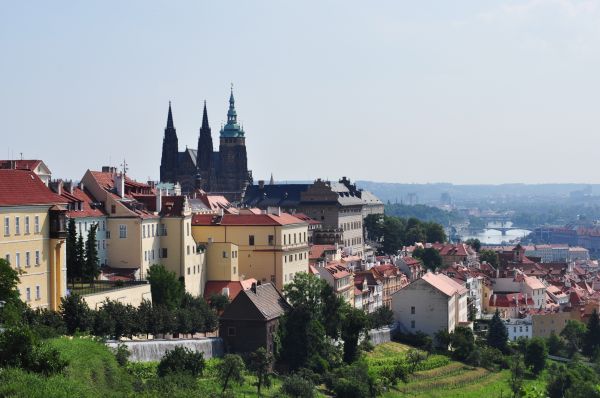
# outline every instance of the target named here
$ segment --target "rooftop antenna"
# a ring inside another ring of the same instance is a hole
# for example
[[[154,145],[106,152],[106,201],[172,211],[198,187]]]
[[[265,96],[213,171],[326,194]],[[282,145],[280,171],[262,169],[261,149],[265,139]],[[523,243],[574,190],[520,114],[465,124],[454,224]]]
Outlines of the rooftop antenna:
[[[20,152],[20,160],[23,160],[23,152]]]
[[[121,163],[122,169],[122,171],[124,175],[127,173],[128,169],[128,164],[127,164],[125,159],[124,158],[122,165]]]

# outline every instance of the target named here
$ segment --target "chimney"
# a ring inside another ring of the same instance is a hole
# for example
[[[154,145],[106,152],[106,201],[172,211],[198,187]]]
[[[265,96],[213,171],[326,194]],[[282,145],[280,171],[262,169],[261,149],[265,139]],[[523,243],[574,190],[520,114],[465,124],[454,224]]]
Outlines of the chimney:
[[[496,303],[497,295],[495,294],[493,294],[493,306],[496,307]]]
[[[172,193],[176,196],[181,196],[182,192],[181,190],[181,186],[178,181],[177,183],[174,184],[174,193]]]
[[[263,180],[259,180],[258,182],[259,186],[259,189],[264,189],[265,181]]]
[[[118,173],[120,174],[115,175],[115,186],[118,196],[122,198],[124,197],[124,187],[125,177],[123,173]]]
[[[257,294],[257,285],[256,283],[252,283],[251,287],[251,291],[255,294]]]
[[[159,213],[161,212],[162,208],[162,190],[160,187],[156,192],[156,212]]]

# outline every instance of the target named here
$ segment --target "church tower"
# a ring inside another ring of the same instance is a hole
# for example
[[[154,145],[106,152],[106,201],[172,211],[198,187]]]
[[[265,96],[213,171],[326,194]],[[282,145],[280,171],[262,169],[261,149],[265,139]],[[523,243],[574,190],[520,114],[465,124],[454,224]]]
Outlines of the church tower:
[[[219,185],[218,190],[222,192],[242,192],[250,179],[247,167],[247,156],[245,142],[245,134],[242,128],[237,121],[237,113],[235,107],[235,101],[232,88],[229,101],[229,109],[227,113],[227,124],[220,130],[220,141],[219,152],[220,156]]]
[[[163,141],[161,162],[160,169],[160,180],[164,182],[177,182],[178,168],[178,140],[175,127],[174,126],[171,107],[171,103],[169,102],[168,116]]]
[[[206,191],[210,191],[213,150],[213,145],[210,126],[209,125],[207,113],[206,100],[204,106],[202,124],[200,131],[198,142],[196,163],[198,171],[198,177],[200,177],[200,187]]]

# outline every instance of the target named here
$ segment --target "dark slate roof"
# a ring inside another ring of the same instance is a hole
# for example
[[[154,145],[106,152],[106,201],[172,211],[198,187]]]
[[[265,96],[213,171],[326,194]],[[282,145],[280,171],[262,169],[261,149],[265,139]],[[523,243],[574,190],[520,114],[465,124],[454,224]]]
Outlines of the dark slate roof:
[[[183,163],[183,159],[186,157],[190,158],[194,166],[196,166],[197,156],[197,151],[196,149],[186,148],[186,150],[178,153],[178,159],[180,164]]]
[[[270,283],[266,283],[256,286],[256,293],[251,289],[241,291],[238,295],[221,316],[222,319],[237,319],[235,307],[236,307],[236,302],[249,301],[258,312],[261,318],[268,321],[282,316],[290,306],[278,290]]]
[[[261,189],[259,185],[252,185],[247,187],[244,199],[244,204],[250,207],[254,207],[265,208],[269,206],[277,206],[285,208],[292,208],[297,207],[300,203],[301,193],[306,191],[311,184],[279,184],[269,185],[265,184]]]

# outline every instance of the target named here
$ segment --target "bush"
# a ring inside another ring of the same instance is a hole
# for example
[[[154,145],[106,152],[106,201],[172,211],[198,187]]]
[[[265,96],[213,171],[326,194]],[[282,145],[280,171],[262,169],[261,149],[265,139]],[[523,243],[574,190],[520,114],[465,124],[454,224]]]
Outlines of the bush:
[[[58,350],[43,343],[34,347],[32,351],[26,367],[26,369],[37,373],[41,373],[45,375],[60,373],[68,366],[68,362],[62,359]]]
[[[432,347],[432,341],[431,337],[426,334],[422,332],[412,333],[403,333],[397,330],[392,335],[392,340],[398,342],[402,343],[423,349],[423,350],[430,351]]]
[[[311,398],[315,397],[315,387],[312,381],[303,377],[297,373],[289,376],[284,379],[280,390],[281,394],[291,398]]]
[[[157,369],[157,373],[160,377],[164,377],[170,374],[175,373],[189,374],[194,377],[201,376],[205,366],[205,361],[202,352],[194,352],[187,348],[178,346],[167,352],[163,357],[160,362]]]
[[[115,350],[114,351],[117,362],[120,366],[126,366],[128,363],[128,358],[129,358],[131,354],[128,348],[125,344],[119,344]]]

